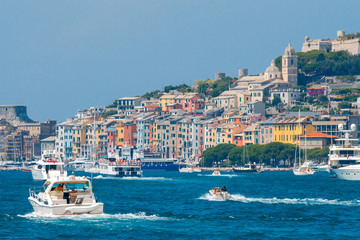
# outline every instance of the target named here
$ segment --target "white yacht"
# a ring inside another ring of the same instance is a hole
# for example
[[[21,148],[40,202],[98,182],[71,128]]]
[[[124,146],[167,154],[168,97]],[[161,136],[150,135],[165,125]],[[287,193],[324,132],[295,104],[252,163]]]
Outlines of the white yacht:
[[[344,130],[342,124],[338,125],[339,130],[344,133],[344,137],[335,140],[337,143],[329,147],[329,158],[330,174],[335,176],[340,179],[347,180],[360,180],[360,147],[358,143],[360,140],[355,138],[353,139],[350,138],[350,133],[356,130],[356,125],[354,124],[351,125],[350,130]]]
[[[66,167],[67,167],[67,170],[72,171],[85,171],[85,169],[93,168],[95,163],[88,158],[84,157],[79,157],[81,158],[76,158],[75,160],[71,161],[69,161]]]
[[[29,188],[29,200],[35,212],[48,215],[71,215],[88,213],[89,214],[99,214],[103,213],[103,203],[97,202],[93,193],[91,183],[87,178],[83,177],[68,176],[70,177],[57,177],[48,179],[42,187]]]
[[[59,155],[56,151],[45,150],[42,155],[41,158],[31,169],[32,176],[34,180],[45,180],[49,178],[65,176],[67,176],[67,172],[64,168],[64,164],[61,160],[60,156]]]

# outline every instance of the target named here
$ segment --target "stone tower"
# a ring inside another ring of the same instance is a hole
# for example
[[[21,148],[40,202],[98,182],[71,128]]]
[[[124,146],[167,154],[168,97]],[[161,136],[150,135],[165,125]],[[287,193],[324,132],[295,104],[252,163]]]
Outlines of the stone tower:
[[[286,48],[283,56],[282,57],[282,76],[284,81],[289,83],[291,87],[292,86],[296,86],[298,84],[298,80],[297,61],[297,56],[295,55],[295,51],[289,42],[289,44],[287,48]]]

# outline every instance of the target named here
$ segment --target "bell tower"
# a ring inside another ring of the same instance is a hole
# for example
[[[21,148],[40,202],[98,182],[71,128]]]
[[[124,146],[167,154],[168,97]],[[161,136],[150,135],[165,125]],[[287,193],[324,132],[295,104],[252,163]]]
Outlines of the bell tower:
[[[296,86],[298,84],[298,80],[297,61],[297,56],[295,55],[295,51],[289,42],[289,44],[287,48],[286,48],[283,56],[282,57],[282,73],[283,79],[284,81],[289,83],[291,87],[292,86]]]

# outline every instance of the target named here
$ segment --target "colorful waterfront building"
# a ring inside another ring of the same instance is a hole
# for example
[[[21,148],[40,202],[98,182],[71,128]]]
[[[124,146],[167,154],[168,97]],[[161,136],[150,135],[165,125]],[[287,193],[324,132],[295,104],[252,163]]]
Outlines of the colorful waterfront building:
[[[281,119],[274,122],[273,125],[273,142],[280,142],[285,143],[298,144],[299,142],[299,136],[306,134],[309,134],[315,131],[315,127],[311,125],[312,121],[312,118],[308,116],[304,117],[291,117],[285,117]],[[299,130],[299,126],[300,124],[300,128]]]

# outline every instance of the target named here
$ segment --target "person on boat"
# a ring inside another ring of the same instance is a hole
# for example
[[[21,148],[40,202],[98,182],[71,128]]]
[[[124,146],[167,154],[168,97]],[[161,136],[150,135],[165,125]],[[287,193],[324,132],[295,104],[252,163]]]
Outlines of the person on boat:
[[[213,194],[216,194],[217,188],[216,186],[213,191]]]
[[[63,185],[65,184],[59,184],[55,189],[56,192],[60,192],[63,191]]]
[[[223,192],[227,192],[227,189],[225,185],[222,189]]]

